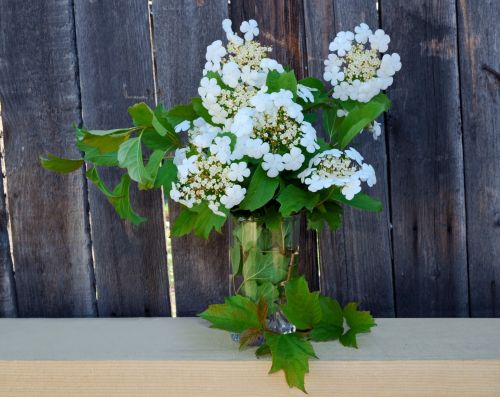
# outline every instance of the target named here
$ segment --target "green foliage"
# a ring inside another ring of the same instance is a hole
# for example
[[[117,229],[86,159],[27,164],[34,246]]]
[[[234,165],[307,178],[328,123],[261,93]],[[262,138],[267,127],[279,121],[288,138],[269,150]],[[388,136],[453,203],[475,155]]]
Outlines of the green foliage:
[[[363,193],[359,193],[354,196],[350,201],[342,195],[340,191],[336,188],[329,196],[331,200],[343,203],[355,208],[373,212],[380,212],[383,208],[382,204],[379,200],[372,197]]]
[[[142,152],[141,137],[136,137],[130,139],[121,145],[118,152],[118,157],[119,167],[126,168],[131,179],[142,185],[150,185],[153,181],[151,175],[149,174],[144,165]]]
[[[172,188],[172,182],[176,181],[177,175],[177,166],[174,164],[173,159],[167,159],[159,169],[155,181],[155,188],[163,187],[165,197],[169,197],[170,192]]]
[[[321,307],[319,301],[319,292],[310,292],[307,282],[303,276],[294,278],[285,285],[286,303],[283,307],[283,311],[287,318],[300,330],[307,330],[313,328],[315,324],[321,321],[322,313]]]
[[[254,211],[260,208],[270,201],[274,196],[274,194],[279,184],[279,178],[270,178],[260,165],[258,165],[251,179],[245,198],[240,204],[240,208],[245,210]]]
[[[198,316],[210,322],[212,328],[216,328],[232,332],[241,333],[251,328],[262,329],[263,325],[259,316],[257,304],[248,298],[240,295],[236,295],[225,298],[225,304],[215,304],[208,306],[210,307]]]
[[[356,336],[361,333],[365,333],[370,332],[371,328],[376,325],[374,319],[368,311],[361,311],[357,310],[358,303],[353,302],[346,305],[343,310],[343,315],[346,321],[349,326],[349,330],[344,334],[340,337],[340,341],[344,346],[357,348],[357,340]]]
[[[128,140],[133,130],[134,129],[118,129],[103,131],[105,130],[89,130],[81,129],[82,137],[82,143],[90,147],[98,149],[100,153],[105,153],[116,152],[121,144]]]
[[[310,192],[310,191],[298,187],[294,185],[289,185],[281,191],[277,198],[277,200],[281,205],[279,210],[282,216],[287,217],[294,213],[298,212],[304,208],[311,210],[315,207],[319,200],[319,194]]]
[[[209,123],[213,124],[212,118],[211,117],[207,109],[203,106],[201,98],[197,97],[193,97],[195,98],[192,98],[192,105],[193,109],[197,115],[197,116],[201,117],[206,121]]]
[[[313,341],[328,341],[337,340],[343,333],[343,327],[344,319],[342,309],[337,301],[329,297],[320,295],[319,299],[319,303],[321,307],[322,314],[321,319],[315,326],[313,330],[311,331],[310,336]]]
[[[47,157],[40,157],[42,167],[50,171],[61,173],[70,173],[75,171],[81,167],[84,163],[84,159],[68,159],[62,158],[48,153]]]
[[[322,114],[323,127],[325,131],[330,137],[331,138],[333,138],[335,134],[335,122],[337,119],[337,109],[334,107],[329,107],[325,109],[324,110]]]
[[[172,235],[178,237],[183,236],[187,234],[192,233],[201,238],[208,239],[210,232],[214,229],[218,232],[220,232],[227,218],[222,216],[216,215],[209,209],[207,204],[204,203],[189,209],[184,206],[175,220],[171,230]]]
[[[246,283],[251,280],[264,282],[265,281],[269,281],[276,284],[282,281],[287,275],[289,261],[289,257],[285,255],[282,255],[278,252],[265,253],[255,248],[249,250],[248,255],[243,264],[243,270],[242,270],[245,284]]]
[[[309,372],[309,358],[317,358],[311,343],[295,333],[285,334],[278,334],[267,332],[265,334],[266,344],[268,345],[272,355],[272,365],[270,373],[274,373],[280,370],[284,371],[287,384],[291,387],[296,387],[306,393],[304,382],[305,374]]]
[[[155,150],[150,156],[145,168],[146,171],[149,177],[148,183],[144,184],[139,184],[139,189],[150,189],[155,187],[155,181],[161,165],[161,163],[165,155],[165,152],[161,150]]]
[[[97,170],[94,168],[90,168],[86,174],[88,178],[97,188],[103,192],[120,217],[127,220],[136,225],[146,221],[147,219],[138,215],[132,208],[130,202],[129,190],[130,186],[130,177],[126,174],[122,175],[120,182],[112,191],[106,186],[99,176]]]
[[[385,94],[380,93],[365,104],[359,102],[350,110],[348,115],[338,124],[336,138],[342,150],[366,127],[385,111],[389,109],[390,105],[390,101]]]
[[[327,201],[314,208],[312,212],[307,213],[308,228],[313,229],[317,231],[321,231],[326,223],[332,231],[337,230],[341,226],[342,218],[342,209],[339,205],[334,202]]]
[[[268,89],[267,93],[278,92],[282,89],[291,91],[295,97],[296,96],[297,90],[297,81],[295,75],[293,71],[287,71],[280,73],[274,70],[269,72],[267,76],[266,85]]]

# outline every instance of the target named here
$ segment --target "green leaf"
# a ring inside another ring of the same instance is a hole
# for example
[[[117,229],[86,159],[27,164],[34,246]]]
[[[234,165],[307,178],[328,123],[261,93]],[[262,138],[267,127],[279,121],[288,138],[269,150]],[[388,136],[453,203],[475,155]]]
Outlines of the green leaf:
[[[172,186],[172,182],[175,182],[177,179],[177,166],[174,164],[173,159],[167,159],[163,164],[158,171],[158,173],[155,182],[155,188],[163,187],[164,195],[165,197],[169,197]]]
[[[291,91],[295,97],[296,96],[297,88],[297,81],[295,75],[293,71],[289,71],[281,73],[274,70],[269,72],[267,77],[266,84],[268,88],[267,93],[278,92],[282,89]]]
[[[215,304],[208,306],[210,307],[198,316],[212,323],[211,327],[237,333],[241,333],[250,328],[262,329],[263,325],[259,319],[258,306],[252,301],[250,299],[240,295],[232,295],[234,296],[227,297],[224,304]]]
[[[192,103],[185,105],[178,105],[174,107],[167,112],[166,117],[170,124],[175,127],[180,123],[184,121],[192,121],[199,117],[193,107]]]
[[[306,78],[299,80],[298,83],[311,88],[314,88],[321,92],[325,90],[325,89],[324,85],[322,81],[316,78],[312,77],[306,77]]]
[[[281,191],[276,200],[281,204],[279,211],[283,217],[289,216],[293,213],[298,212],[304,208],[311,210],[315,207],[319,200],[319,194],[310,192],[299,188],[294,185],[288,185],[285,189]]]
[[[249,250],[249,253],[243,264],[243,268],[242,271],[245,283],[246,283],[252,280],[262,282],[269,281],[275,284],[279,283],[286,277],[288,272],[289,258],[285,255],[280,254],[279,252],[263,253],[259,250],[254,248]]]
[[[320,322],[316,325],[310,334],[312,341],[329,341],[338,339],[343,333],[343,325],[344,319],[342,309],[337,301],[332,299],[332,298],[320,295],[319,300],[322,312],[322,317]]]
[[[263,206],[272,199],[279,184],[279,178],[270,178],[260,165],[259,165],[255,171],[250,182],[245,198],[240,204],[240,208],[245,210],[254,211]]]
[[[86,174],[89,180],[95,184],[105,195],[118,214],[121,218],[127,220],[136,225],[146,221],[147,219],[138,215],[132,208],[130,202],[129,191],[131,179],[127,174],[122,175],[120,182],[112,191],[106,186],[99,176],[97,170],[94,168],[90,168]]]
[[[218,232],[221,232],[221,229],[227,218],[215,214],[209,209],[207,204],[204,203],[190,209],[183,207],[175,220],[171,230],[172,235],[178,237],[188,234],[192,232],[197,236],[202,238],[207,239],[213,228]]]
[[[103,131],[105,130],[87,130],[81,129],[81,142],[88,146],[99,149],[98,150],[102,153],[116,152],[121,144],[128,140],[133,130],[131,129],[118,129]]]
[[[341,149],[344,149],[352,140],[358,134],[368,125],[372,122],[381,114],[389,109],[390,105],[390,101],[385,94],[381,93],[373,98],[367,103],[358,103],[354,109],[350,110],[348,115],[342,120],[338,126],[338,138]]]
[[[177,136],[175,140],[171,139],[172,134],[168,133],[164,136],[162,136],[156,132],[156,130],[152,128],[147,128],[143,130],[141,136],[141,140],[149,149],[154,150],[161,150],[165,152],[169,152],[172,151],[178,147]]]
[[[270,355],[271,353],[271,351],[268,345],[264,343],[259,347],[256,349],[255,354],[257,358],[259,358],[266,355]]]
[[[69,159],[61,158],[51,154],[48,154],[47,157],[40,157],[42,167],[50,171],[62,173],[70,173],[75,171],[81,167],[84,163],[84,159]]]
[[[142,102],[129,107],[128,110],[133,120],[135,125],[139,127],[150,127],[154,128],[159,135],[164,136],[167,134],[167,129],[158,119],[156,115],[153,111],[148,105]]]
[[[322,112],[323,127],[326,133],[332,138],[334,137],[334,130],[335,122],[337,118],[337,109],[333,107],[329,107]]]
[[[282,309],[288,320],[296,326],[300,330],[305,330],[313,328],[318,323],[321,321],[322,313],[321,307],[319,301],[319,292],[310,292],[305,278],[302,276],[291,279],[285,286],[285,292],[287,301]]]
[[[89,148],[85,153],[84,157],[85,161],[86,161],[98,166],[118,166],[117,152],[101,153],[98,149],[94,148]]]
[[[356,336],[361,333],[369,333],[372,327],[376,326],[374,319],[368,311],[358,311],[357,308],[358,304],[354,302],[351,302],[344,307],[343,311],[343,315],[346,321],[350,328],[345,334],[340,337],[340,341],[344,346],[357,348],[357,340]]]
[[[151,176],[147,171],[144,165],[142,152],[141,137],[132,138],[121,145],[118,151],[118,157],[119,167],[126,168],[131,179],[143,185],[150,185],[153,181]]]
[[[327,224],[332,231],[337,230],[341,226],[342,220],[342,214],[343,210],[339,205],[334,202],[327,201],[317,207],[314,208],[312,212],[307,213],[308,228],[318,230],[316,231],[321,231],[325,223]]]
[[[368,211],[375,212],[380,212],[383,208],[382,203],[378,200],[370,196],[363,193],[358,193],[350,200],[344,197],[340,191],[336,189],[330,196],[330,200],[332,200],[343,203],[356,208]]]
[[[280,370],[284,371],[287,384],[291,387],[296,387],[306,393],[304,382],[305,374],[309,372],[309,358],[317,358],[310,342],[302,338],[297,333],[283,334],[277,334],[266,332],[265,335],[266,343],[269,347],[272,355],[272,366],[269,373],[274,373]]]
[[[268,309],[268,313],[271,314],[275,313],[278,308],[277,301],[279,297],[279,292],[278,287],[269,281],[265,281],[257,287],[256,301],[258,302],[262,299],[266,302]]]
[[[149,160],[145,168],[147,173],[151,180],[145,185],[139,184],[139,189],[152,189],[155,185],[155,181],[157,177],[161,163],[165,155],[165,152],[161,150],[155,150],[150,156]]]

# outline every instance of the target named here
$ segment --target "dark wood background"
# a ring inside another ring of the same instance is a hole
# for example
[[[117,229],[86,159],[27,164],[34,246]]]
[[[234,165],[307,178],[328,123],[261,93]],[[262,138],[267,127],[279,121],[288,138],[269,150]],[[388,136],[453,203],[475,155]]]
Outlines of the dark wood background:
[[[356,141],[361,152],[375,166],[379,182],[371,191],[383,201],[385,209],[380,215],[346,210],[343,228],[335,233],[302,233],[300,266],[314,286],[342,301],[357,300],[377,316],[414,316],[467,317],[500,316],[500,118],[499,114],[500,0],[489,0],[245,0],[135,0],[52,0],[32,2],[0,0],[0,95],[4,145],[0,192],[0,317],[167,316],[171,314],[166,258],[173,258],[177,315],[194,315],[211,303],[221,301],[228,289],[227,231],[206,242],[194,237],[173,238],[171,256],[167,254],[160,192],[133,195],[135,207],[150,220],[138,228],[120,221],[101,194],[87,184],[83,172],[63,176],[51,174],[38,165],[38,155],[48,152],[76,157],[71,122],[82,123],[89,128],[119,127],[128,124],[127,107],[136,101],[161,102],[168,106],[185,101],[196,94],[207,44],[222,37],[221,20],[230,17],[237,27],[242,20],[253,18],[260,23],[262,41],[274,45],[274,55],[280,62],[292,65],[298,75],[322,75],[322,60],[328,55],[328,45],[338,30],[351,29],[361,21],[386,30],[392,37],[390,50],[400,54],[404,65],[388,93],[394,105],[383,121],[384,135],[375,143],[367,133]],[[103,174],[109,184],[118,179],[114,170]]]

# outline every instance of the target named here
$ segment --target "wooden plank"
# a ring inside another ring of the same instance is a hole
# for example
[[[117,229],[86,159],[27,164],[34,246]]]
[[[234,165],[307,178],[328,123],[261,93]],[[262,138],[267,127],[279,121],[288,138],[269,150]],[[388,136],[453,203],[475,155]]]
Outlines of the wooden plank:
[[[209,396],[233,396],[236,389],[241,396],[302,396],[302,392],[287,387],[282,372],[269,376],[269,359],[255,359],[252,348],[241,352],[226,332],[208,328],[205,322],[195,318],[163,319],[42,319],[0,320],[0,394],[14,397],[21,396],[53,397],[66,396],[199,396],[200,390]],[[315,348],[320,359],[310,361],[310,373],[306,375],[306,386],[311,397],[331,396],[334,389],[336,396],[436,397],[496,396],[500,387],[500,350],[491,347],[500,345],[500,319],[379,319],[374,333],[359,336],[360,349],[347,349],[336,343],[315,343]]]
[[[149,12],[147,2],[140,0],[115,1],[100,2],[75,2],[76,29],[79,60],[83,124],[87,127],[98,129],[115,128],[131,125],[127,110],[128,106],[141,101],[154,105],[154,84],[149,26]],[[157,191],[139,192],[134,188],[132,197],[134,209],[140,214],[148,218],[148,222],[137,227],[121,220],[99,190],[91,186],[89,194],[99,311],[99,316],[161,316],[170,314],[166,251],[161,193]],[[106,183],[112,187],[116,184],[121,173],[114,170],[102,170],[101,175]]]
[[[227,0],[216,0],[212,1],[189,1],[175,2],[153,1],[153,15],[157,74],[158,100],[167,107],[189,102],[190,98],[196,95],[205,59],[206,47],[214,41],[225,37],[221,24],[223,19],[228,18]],[[175,282],[177,316],[184,316],[197,314],[206,308],[208,304],[222,302],[229,292],[228,228],[224,228],[224,232],[219,235],[213,233],[208,241],[192,236],[172,239],[174,276]],[[169,202],[170,220],[174,221],[179,208],[175,203]]]
[[[0,317],[17,317],[17,305],[15,293],[15,285],[14,281],[13,268],[8,231],[8,214],[6,204],[6,198],[4,190],[4,179],[3,170],[0,170]],[[2,131],[1,108],[0,109],[0,140],[2,136]],[[0,160],[2,160],[3,153],[2,152],[3,149],[0,143]]]
[[[240,397],[271,396],[277,397],[304,396],[303,392],[287,387],[282,372],[269,375],[270,362],[261,360],[250,363],[246,362],[126,361],[83,361],[79,362],[37,361],[0,362],[0,391],[5,391],[11,397],[134,397],[141,395],[152,397],[171,395],[178,397],[198,397],[201,390],[206,397],[232,397],[237,393]],[[497,397],[500,386],[500,360],[474,361],[408,361],[382,362],[375,361],[355,362],[314,362],[310,364],[310,374],[306,376],[306,388],[310,397],[330,397],[334,389],[336,397],[357,397],[363,395],[374,397]]]
[[[461,0],[458,4],[460,71],[463,132],[467,218],[467,240],[470,284],[471,316],[500,316],[500,142],[498,138],[500,127],[500,114],[498,107],[500,96],[500,65],[498,57],[500,50],[500,26],[497,18],[500,13],[500,2],[496,1],[480,2],[469,2]]]
[[[259,24],[260,33],[258,39],[265,44],[273,47],[272,57],[284,65],[290,66],[296,72],[298,79],[307,76],[306,45],[303,8],[302,1],[296,0],[282,0],[270,2],[263,0],[231,0],[231,17],[236,31],[243,20],[255,19]],[[304,217],[301,222],[300,250],[299,259],[299,272],[305,275],[308,280],[310,288],[314,290],[319,289],[318,268],[317,241],[315,232],[306,230],[306,222]]]
[[[39,156],[47,152],[77,157],[79,153],[74,146],[74,136],[70,126],[72,122],[80,120],[80,104],[78,92],[72,1],[51,1],[26,4],[13,0],[1,0],[0,6],[0,94],[4,129],[7,190],[13,237],[13,252],[16,269],[15,275],[19,315],[40,317],[69,316],[92,316],[96,314],[90,241],[86,211],[86,193],[82,172],[61,176],[43,170],[39,164]]]
[[[384,209],[382,213],[376,214],[345,208],[342,228],[334,234],[326,229],[319,236],[321,271],[321,291],[345,303],[353,300],[362,302],[363,306],[378,316],[390,317],[395,315],[394,308],[392,265],[392,253],[390,227],[390,212],[388,196],[387,161],[386,145],[384,133],[376,142],[369,133],[363,133],[355,140],[354,145],[363,155],[368,163],[374,166],[377,177],[377,184],[367,192],[382,201]],[[345,30],[352,30],[363,21],[375,30],[378,26],[378,14],[375,1],[367,0],[348,0],[326,1],[306,0],[304,4],[307,45],[308,74],[321,78],[324,69],[323,60],[327,58],[329,52],[328,47],[338,31]]]
[[[395,279],[397,316],[467,316],[469,312],[462,145],[461,141],[460,108],[457,56],[457,34],[455,0],[444,1],[430,0],[415,2],[392,0],[383,0],[381,4],[382,26],[391,36],[391,50],[400,53],[403,64],[402,72],[397,75],[395,85],[389,89],[389,95],[393,101],[393,107],[388,116],[386,126],[389,143]]]

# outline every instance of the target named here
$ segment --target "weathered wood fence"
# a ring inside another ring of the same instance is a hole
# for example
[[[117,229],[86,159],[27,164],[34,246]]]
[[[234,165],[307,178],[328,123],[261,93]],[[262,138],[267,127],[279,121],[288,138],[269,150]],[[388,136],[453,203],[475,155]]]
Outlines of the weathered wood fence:
[[[322,75],[322,61],[337,30],[352,28],[361,21],[386,29],[392,37],[391,50],[400,53],[404,65],[389,93],[394,105],[384,121],[385,136],[375,143],[369,136],[359,137],[359,148],[376,168],[379,182],[371,191],[385,203],[382,215],[346,210],[343,227],[338,233],[302,234],[301,265],[313,285],[342,300],[357,299],[379,316],[500,316],[500,123],[499,108],[500,2],[496,0],[239,0],[109,0],[56,0],[38,1],[0,0],[0,99],[2,107],[5,175],[0,187],[0,316],[76,317],[81,316],[170,316],[167,256],[163,218],[163,200],[159,191],[134,196],[136,210],[149,218],[149,222],[137,228],[120,221],[102,195],[86,183],[83,172],[64,177],[48,173],[38,165],[38,155],[48,152],[63,155],[77,155],[70,126],[73,121],[94,129],[128,125],[127,106],[139,101],[162,102],[167,106],[186,101],[197,92],[206,46],[222,36],[221,20],[229,16],[238,26],[243,19],[254,18],[260,22],[262,40],[274,46],[274,56],[283,63],[292,65],[298,74]],[[228,265],[227,232],[206,242],[190,237],[172,239],[177,314],[193,315],[227,294]],[[102,173],[109,184],[117,180],[116,172]],[[12,247],[8,236],[9,218]]]

